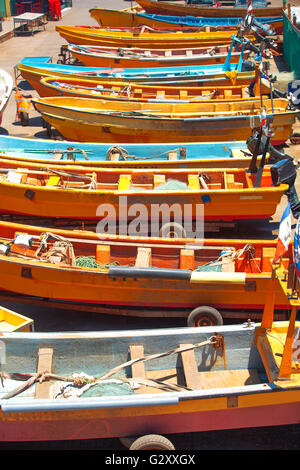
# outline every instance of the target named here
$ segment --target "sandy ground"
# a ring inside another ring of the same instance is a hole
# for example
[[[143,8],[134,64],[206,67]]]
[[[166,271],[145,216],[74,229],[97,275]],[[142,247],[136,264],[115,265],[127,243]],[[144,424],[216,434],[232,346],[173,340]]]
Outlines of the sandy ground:
[[[299,425],[277,428],[224,431],[184,435],[170,436],[177,449],[202,450],[295,450],[299,448]],[[16,304],[8,306],[34,319],[36,331],[74,330],[107,330],[143,328],[157,328],[157,322],[149,319],[119,318],[96,314],[85,314],[68,311],[61,312],[48,308],[43,309]],[[45,31],[39,32],[33,37],[14,37],[0,45],[0,68],[4,69],[13,75],[13,70],[18,61],[26,56],[53,56],[53,62],[57,61],[60,48],[65,42],[55,31],[56,22],[48,22]],[[0,449],[29,450],[111,450],[124,449],[117,438],[104,440],[78,441],[68,441],[64,443],[53,442],[29,444],[0,444]],[[23,127],[16,120],[16,108],[13,95],[5,112],[0,133],[23,137],[46,137],[46,132],[42,129],[40,115],[32,110],[30,114],[30,123],[29,127]],[[95,25],[94,21],[89,15],[88,10],[95,6],[95,0],[73,0],[73,8],[65,13],[59,23],[67,25]],[[259,227],[250,227],[254,234],[260,233],[267,237],[272,237],[276,236],[279,221],[286,203],[285,196],[275,215],[270,222]],[[97,6],[101,8],[120,9],[129,7],[131,3],[121,0],[98,0]],[[300,146],[292,146],[288,141],[285,151],[300,160]],[[272,63],[272,71],[287,70],[287,64],[281,60]],[[174,327],[174,320],[162,319],[159,323],[160,327]],[[175,321],[178,326],[184,326],[185,321],[180,319]],[[3,28],[9,28],[11,24],[8,20]],[[274,0],[273,4],[278,5],[282,3],[278,0]],[[299,128],[299,120],[295,129]],[[297,187],[299,193],[299,177]]]

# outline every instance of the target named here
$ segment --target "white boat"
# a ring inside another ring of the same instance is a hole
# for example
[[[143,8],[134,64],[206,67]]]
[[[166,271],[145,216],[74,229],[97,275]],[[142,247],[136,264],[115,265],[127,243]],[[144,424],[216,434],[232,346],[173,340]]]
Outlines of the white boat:
[[[0,126],[2,122],[2,117],[13,89],[14,84],[13,82],[13,78],[5,71],[1,69],[0,70]]]

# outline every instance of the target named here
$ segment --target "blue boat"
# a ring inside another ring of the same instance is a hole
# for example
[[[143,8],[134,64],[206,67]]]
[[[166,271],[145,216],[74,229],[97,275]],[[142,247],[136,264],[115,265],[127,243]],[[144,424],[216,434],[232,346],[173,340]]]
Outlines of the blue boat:
[[[136,13],[136,16],[140,18],[150,19],[161,22],[163,27],[163,22],[172,23],[176,25],[181,25],[195,27],[203,27],[207,26],[214,27],[236,27],[241,24],[244,18],[213,18],[189,16],[182,17],[180,16],[171,16],[155,14],[140,13]],[[257,22],[262,25],[267,25],[271,23],[278,23],[278,25],[283,22],[282,17],[265,17],[261,18],[256,18]]]
[[[245,160],[246,167],[248,158],[244,158],[250,155],[245,141],[233,141],[210,143],[134,144],[112,144],[90,143],[83,143],[68,141],[59,141],[48,139],[39,139],[23,138],[6,135],[0,135],[0,157],[11,157],[19,159],[24,159],[32,161],[43,161],[55,163],[61,161],[69,162],[73,160],[77,162],[91,164],[102,164],[111,161],[111,155],[113,151],[120,153],[120,162],[127,163],[125,165],[144,166],[148,164],[154,168],[156,164],[160,165],[164,162],[168,162],[171,167],[170,154],[177,153],[178,157],[177,164],[182,168],[190,164],[189,161],[193,161],[196,163],[202,160],[211,161],[231,160],[238,165],[238,159]],[[176,166],[176,161],[172,163]]]
[[[216,64],[201,66],[195,66],[159,67],[146,69],[144,68],[120,69],[112,69],[93,67],[58,64],[51,63],[51,57],[25,57],[16,65],[23,77],[30,82],[29,75],[35,76],[37,81],[39,76],[62,76],[71,74],[75,77],[96,78],[103,78],[111,80],[124,80],[136,82],[141,82],[145,84],[153,84],[158,83],[169,84],[185,82],[185,84],[193,82],[202,83],[209,80],[216,81],[216,86],[218,81],[226,79],[226,73],[235,72],[238,80],[245,78],[250,80],[254,78],[255,64],[251,61],[245,61],[243,56],[246,46],[249,46],[250,41],[246,39],[241,40],[233,36],[233,40],[225,62],[222,64]],[[231,64],[231,54],[238,43],[242,43],[242,47],[240,57],[238,63]],[[226,80],[230,81],[229,76]]]

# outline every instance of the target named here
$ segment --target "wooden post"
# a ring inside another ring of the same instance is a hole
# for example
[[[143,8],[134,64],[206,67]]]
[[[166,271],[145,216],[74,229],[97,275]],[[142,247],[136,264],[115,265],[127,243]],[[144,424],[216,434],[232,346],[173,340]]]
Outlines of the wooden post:
[[[268,329],[272,328],[274,312],[275,296],[276,271],[273,268],[272,272],[271,277],[269,281],[267,296],[263,314],[262,318],[261,327],[263,329]]]
[[[294,338],[295,326],[296,317],[297,311],[297,307],[293,305],[291,312],[289,324],[282,359],[278,376],[278,380],[289,379],[291,375],[292,371],[292,356],[293,350],[292,352]]]

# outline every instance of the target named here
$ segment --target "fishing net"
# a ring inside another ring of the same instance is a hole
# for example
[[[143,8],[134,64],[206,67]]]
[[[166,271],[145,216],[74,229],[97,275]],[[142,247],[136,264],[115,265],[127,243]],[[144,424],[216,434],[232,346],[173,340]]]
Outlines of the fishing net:
[[[107,269],[112,266],[119,266],[118,262],[109,263],[102,265],[98,263],[97,262],[95,257],[91,256],[81,256],[77,258],[76,259],[76,266],[90,268],[92,268]]]
[[[200,272],[221,272],[223,263],[221,262],[212,261],[196,268],[195,271]]]
[[[153,188],[157,191],[172,191],[179,190],[177,191],[184,190],[188,190],[188,185],[183,182],[176,180],[170,179],[165,183],[155,188]]]
[[[83,393],[82,393],[81,397],[84,398],[102,396],[122,396],[136,393],[132,389],[129,384],[125,383],[119,383],[116,381],[109,381],[106,383],[101,383],[103,384],[98,383],[91,387]]]

